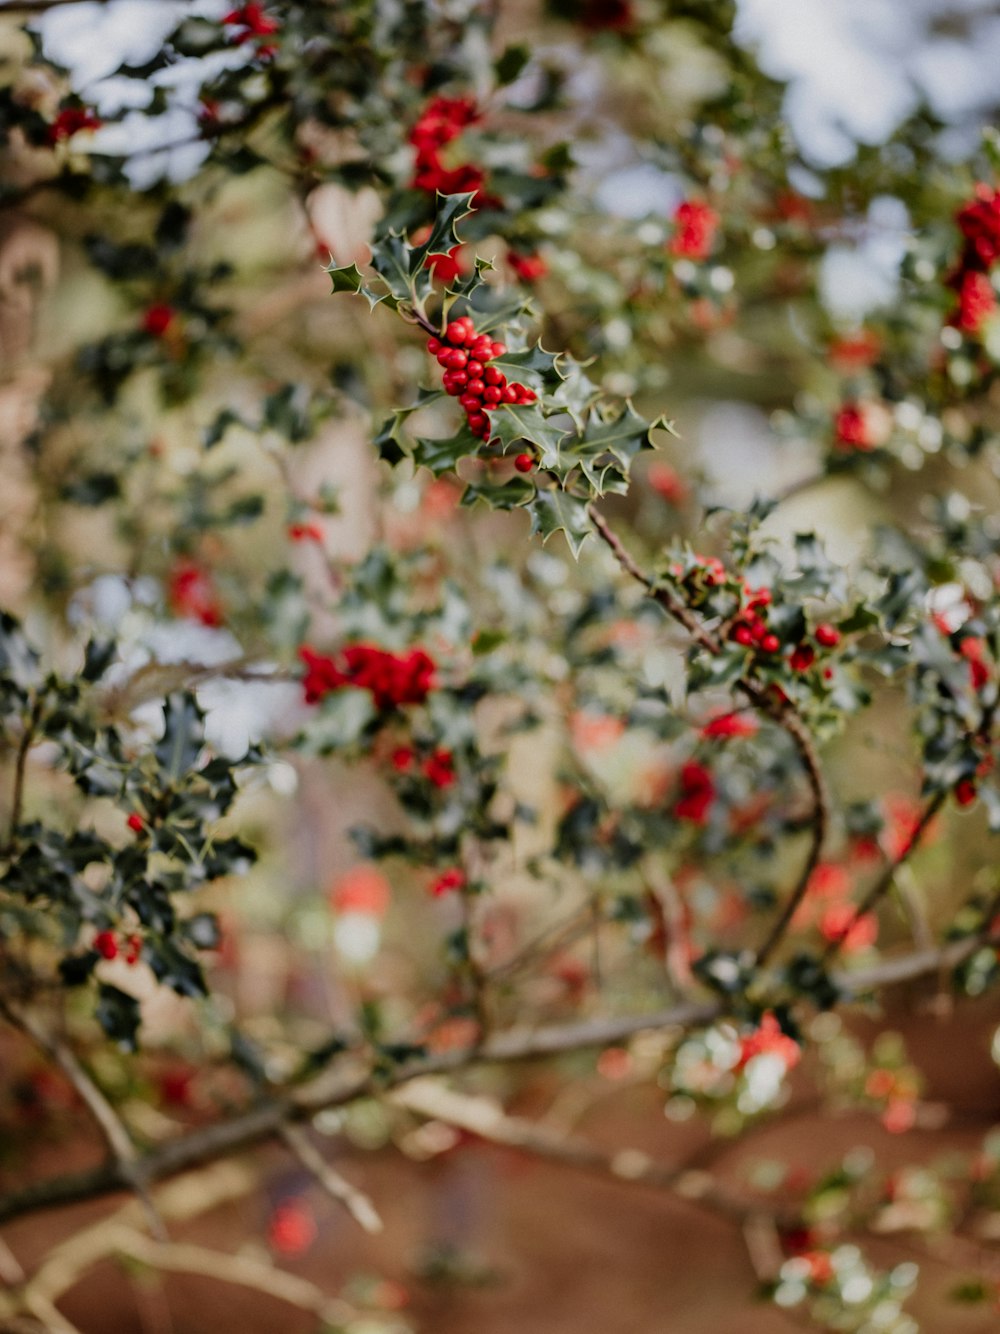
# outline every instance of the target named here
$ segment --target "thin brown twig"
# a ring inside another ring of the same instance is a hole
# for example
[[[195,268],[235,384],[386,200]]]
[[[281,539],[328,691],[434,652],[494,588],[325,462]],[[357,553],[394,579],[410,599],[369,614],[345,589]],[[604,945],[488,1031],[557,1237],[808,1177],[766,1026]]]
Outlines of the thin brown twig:
[[[675,620],[686,630],[692,639],[715,656],[721,651],[721,646],[717,639],[706,630],[695,615],[668,587],[658,584],[638,566],[619,538],[593,504],[588,506],[588,514],[597,532],[614,555],[620,567],[635,580],[644,586],[651,597]]]
[[[838,934],[827,946],[823,956],[824,963],[835,957],[857,922],[873,910],[880,901],[889,891],[899,868],[905,864],[916,849],[928,827],[944,803],[947,793],[941,792],[934,795],[927,804],[899,856],[889,862],[873,885],[855,908],[852,916]]]
[[[371,1234],[377,1234],[383,1230],[383,1222],[370,1198],[358,1188],[341,1176],[326,1160],[313,1144],[302,1127],[285,1124],[280,1131],[280,1137],[305,1169],[313,1176],[324,1191],[333,1199],[342,1205],[363,1230]]]
[[[789,712],[777,719],[796,745],[812,796],[812,809],[810,846],[798,879],[781,912],[756,954],[756,966],[761,967],[780,944],[808,890],[811,878],[822,856],[829,820],[830,803],[823,773],[811,737],[798,714]]]
[[[22,1032],[62,1071],[82,1100],[99,1130],[125,1182],[139,1198],[154,1236],[166,1237],[164,1225],[149,1196],[138,1150],[118,1114],[71,1050],[64,1042],[48,1033],[31,1012],[16,1008],[8,1001],[0,1001],[0,1012],[12,1025]]]

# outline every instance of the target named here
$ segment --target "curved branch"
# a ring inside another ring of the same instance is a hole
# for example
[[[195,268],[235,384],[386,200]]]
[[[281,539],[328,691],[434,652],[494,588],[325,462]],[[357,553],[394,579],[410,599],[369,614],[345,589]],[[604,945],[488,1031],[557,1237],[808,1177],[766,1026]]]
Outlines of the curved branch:
[[[777,719],[796,745],[809,786],[812,797],[811,837],[809,849],[798,879],[781,912],[758,951],[755,962],[758,967],[765,963],[780,943],[808,890],[810,879],[821,858],[829,823],[829,797],[823,773],[811,737],[799,715],[789,712],[782,718]]]
[[[806,894],[811,876],[822,855],[828,829],[830,805],[828,790],[813,740],[798,710],[786,699],[776,700],[753,679],[742,676],[735,685],[756,708],[785,730],[796,747],[809,785],[812,801],[810,846],[800,875],[782,911],[756,955],[756,965],[761,966],[779,945],[799,905]],[[645,587],[650,596],[678,622],[698,645],[716,656],[722,651],[722,644],[701,623],[698,617],[667,587],[659,585],[637,565],[618,537],[591,503],[588,514],[597,532],[612,552],[623,571]]]
[[[836,956],[848,936],[859,920],[873,910],[890,889],[897,871],[906,863],[919,844],[924,834],[946,799],[947,793],[939,791],[928,803],[898,857],[888,863],[880,876],[855,908],[852,916],[833,940],[828,945],[823,955],[824,963]]]

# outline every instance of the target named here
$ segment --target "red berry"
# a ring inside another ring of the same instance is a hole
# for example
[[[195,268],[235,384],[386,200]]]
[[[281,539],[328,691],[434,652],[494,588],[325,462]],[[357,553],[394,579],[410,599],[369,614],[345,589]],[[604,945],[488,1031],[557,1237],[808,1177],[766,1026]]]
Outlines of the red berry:
[[[477,378],[475,379],[470,379],[468,383],[467,389],[470,394],[474,394],[478,397],[482,395],[486,387],[482,379]]]
[[[107,960],[114,960],[118,954],[118,943],[114,932],[106,929],[97,933],[93,943],[95,949]]]
[[[800,644],[795,647],[788,662],[792,670],[801,672],[810,669],[815,659],[815,650],[809,644]]]
[[[841,639],[840,632],[832,625],[828,623],[822,623],[815,628],[815,638],[818,644],[826,648],[833,648],[837,646]]]
[[[517,404],[519,397],[516,387],[509,384],[504,387],[502,394],[502,402],[512,404]]]
[[[491,343],[491,354],[492,358],[499,358],[506,354],[508,349],[506,344],[500,341]]]
[[[485,414],[481,412],[472,412],[468,418],[468,425],[473,434],[481,435],[489,433],[489,421]]]
[[[165,304],[155,304],[145,311],[142,322],[142,327],[145,332],[155,337],[160,337],[165,334],[175,319],[176,313],[173,308]]]
[[[432,337],[427,340],[426,347],[428,352],[436,356],[442,349],[442,343],[437,337]]]
[[[474,412],[481,410],[481,401],[479,396],[468,392],[464,392],[459,399],[460,406],[467,411]]]
[[[495,367],[489,366],[483,372],[483,378],[485,383],[490,386],[496,386],[502,389],[506,384],[506,376]]]
[[[473,357],[482,361],[488,360],[491,355],[492,344],[489,338],[482,334],[473,341],[470,347],[470,351]]]
[[[127,817],[127,825],[134,833],[142,833],[145,829],[145,823],[142,817],[138,813],[134,812]]]
[[[453,349],[448,354],[445,363],[448,368],[454,371],[459,371],[466,367],[469,359],[467,354],[464,350],[458,349]]]
[[[125,961],[128,965],[133,966],[138,962],[141,956],[142,944],[141,936],[133,934],[127,938],[126,945],[126,950],[124,956]]]
[[[977,795],[976,783],[971,778],[963,778],[955,785],[955,799],[960,806],[968,806],[975,802]]]
[[[502,395],[501,389],[495,386],[489,385],[484,388],[482,395],[484,403],[496,405],[500,402]]]
[[[732,630],[732,636],[733,640],[743,646],[748,647],[752,645],[753,641],[753,636],[749,627],[744,624],[739,624]]]
[[[774,653],[778,652],[781,646],[780,640],[777,635],[770,633],[764,636],[761,641],[761,647],[764,652],[769,653]]]
[[[517,471],[524,474],[532,471],[535,465],[535,461],[533,455],[526,453],[522,453],[515,458],[514,465]]]
[[[461,319],[450,322],[447,327],[445,333],[446,338],[449,343],[457,345],[466,343],[469,338],[469,331],[468,326],[464,320]]]

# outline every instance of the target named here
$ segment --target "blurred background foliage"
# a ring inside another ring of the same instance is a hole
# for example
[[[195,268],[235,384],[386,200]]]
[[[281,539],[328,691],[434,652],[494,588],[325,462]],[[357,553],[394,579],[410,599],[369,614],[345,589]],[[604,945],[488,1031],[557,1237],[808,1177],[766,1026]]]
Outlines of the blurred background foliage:
[[[0,6],[0,436],[5,482],[0,500],[6,788],[12,794],[0,918],[8,974],[4,1170],[10,1187],[101,1160],[100,1140],[81,1131],[79,1089],[47,1047],[23,1041],[25,1004],[70,1043],[144,1151],[256,1106],[362,1052],[387,1079],[411,1060],[473,1049],[486,1032],[724,999],[725,1018],[571,1052],[543,1066],[480,1068],[460,1084],[566,1136],[582,1121],[609,1153],[611,1187],[531,1174],[468,1110],[366,1097],[317,1114],[313,1138],[365,1185],[387,1222],[384,1240],[359,1241],[301,1164],[270,1148],[244,1181],[209,1175],[167,1218],[194,1245],[231,1241],[265,1294],[279,1261],[315,1287],[271,1293],[337,1330],[707,1329],[984,1330],[996,1320],[1000,1204],[993,941],[964,951],[955,1010],[946,984],[831,1013],[855,970],[991,930],[998,887],[988,831],[1000,818],[991,764],[997,681],[997,162],[995,64],[1000,15],[991,3],[587,0],[583,3],[366,0],[242,7],[163,0]],[[390,309],[330,291],[327,268],[365,267],[394,227],[416,247],[436,214],[435,186],[476,204],[423,284],[457,288],[477,319],[567,358],[532,375],[548,414],[631,400],[644,421],[667,417],[602,509],[640,563],[710,625],[734,629],[748,588],[768,587],[782,654],[771,664],[736,640],[701,660],[595,539],[579,553],[531,535],[555,492],[542,438],[499,451],[465,438],[442,398],[394,418],[436,382],[418,329]],[[150,1280],[169,1256],[132,1237],[131,1261],[92,1271],[58,1301],[78,1329],[207,1329],[221,1309],[189,1279]],[[786,690],[824,755],[829,828],[775,968],[752,965],[799,873],[812,823],[793,734],[738,695],[737,679]],[[394,712],[357,681],[304,702],[299,648],[334,654],[344,642],[433,658],[434,688]],[[11,1222],[9,1280],[44,1256],[44,1217]],[[653,1159],[686,1167],[661,1198],[628,1193]],[[660,1256],[695,1235],[694,1255],[656,1282]],[[277,1318],[240,1298],[240,1323],[264,1330]],[[544,466],[519,479],[506,456],[523,447]]]

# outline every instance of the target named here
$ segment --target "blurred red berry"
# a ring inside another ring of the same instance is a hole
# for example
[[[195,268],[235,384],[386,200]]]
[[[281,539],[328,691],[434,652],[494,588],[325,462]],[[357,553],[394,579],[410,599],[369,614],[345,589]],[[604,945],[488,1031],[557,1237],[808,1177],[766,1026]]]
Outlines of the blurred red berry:
[[[118,956],[119,950],[118,942],[115,933],[109,930],[102,930],[94,936],[93,946],[105,960],[113,960]]]

